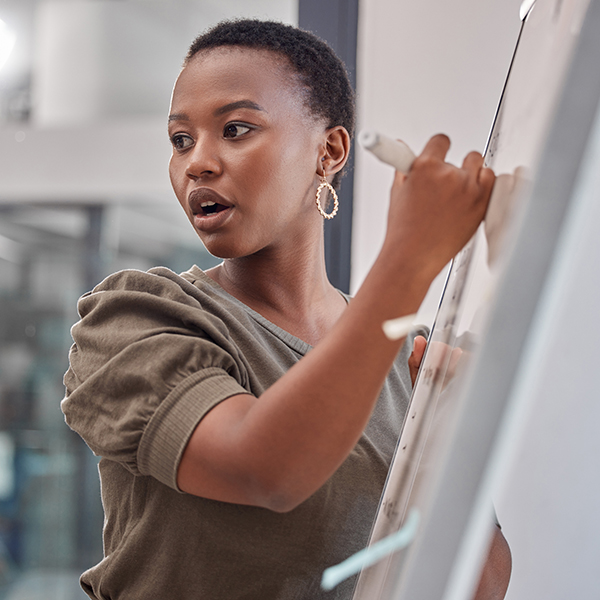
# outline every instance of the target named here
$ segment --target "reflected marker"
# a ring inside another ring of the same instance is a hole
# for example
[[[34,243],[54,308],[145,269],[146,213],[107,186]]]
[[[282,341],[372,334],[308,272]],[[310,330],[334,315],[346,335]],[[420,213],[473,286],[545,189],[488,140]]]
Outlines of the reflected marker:
[[[384,333],[388,339],[394,341],[406,336],[410,333],[417,317],[416,313],[408,315],[402,317],[385,321],[382,326]]]

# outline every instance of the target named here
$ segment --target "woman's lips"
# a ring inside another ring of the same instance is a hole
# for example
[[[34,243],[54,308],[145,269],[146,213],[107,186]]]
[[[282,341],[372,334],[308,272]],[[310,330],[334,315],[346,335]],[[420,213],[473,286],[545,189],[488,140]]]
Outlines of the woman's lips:
[[[206,215],[199,213],[193,215],[193,225],[197,230],[205,232],[213,232],[222,226],[230,216],[233,210],[231,206],[217,213]]]
[[[193,214],[204,213],[202,206],[204,204],[209,204],[214,203],[229,208],[233,207],[231,203],[220,194],[211,188],[205,187],[197,188],[191,191],[188,196],[188,204]]]
[[[195,189],[188,195],[188,203],[193,216],[193,224],[199,230],[208,232],[213,231],[219,227],[228,219],[231,214],[233,209],[233,205],[217,192],[209,188],[204,187]]]

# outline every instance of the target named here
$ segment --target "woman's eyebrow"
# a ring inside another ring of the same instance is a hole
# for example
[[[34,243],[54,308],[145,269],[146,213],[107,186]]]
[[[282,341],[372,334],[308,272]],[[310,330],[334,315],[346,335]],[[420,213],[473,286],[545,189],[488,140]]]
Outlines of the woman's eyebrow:
[[[225,105],[219,108],[214,111],[214,116],[219,116],[239,108],[247,108],[260,111],[267,112],[265,109],[256,103],[250,100],[242,100],[234,102]]]
[[[235,102],[229,103],[216,109],[213,114],[215,116],[219,116],[239,108],[246,108],[259,111],[268,112],[265,109],[256,103],[250,100],[241,100]],[[190,117],[184,113],[174,113],[168,116],[168,122],[177,121],[189,121]]]
[[[168,120],[169,123],[173,121],[190,121],[189,116],[183,113],[175,113],[169,115]]]

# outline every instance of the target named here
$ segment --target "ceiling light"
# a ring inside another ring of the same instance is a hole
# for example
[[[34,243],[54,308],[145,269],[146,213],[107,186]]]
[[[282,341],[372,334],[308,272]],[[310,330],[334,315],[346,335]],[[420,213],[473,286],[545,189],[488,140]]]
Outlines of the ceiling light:
[[[0,69],[4,66],[12,51],[16,41],[16,36],[9,28],[4,21],[0,20]]]

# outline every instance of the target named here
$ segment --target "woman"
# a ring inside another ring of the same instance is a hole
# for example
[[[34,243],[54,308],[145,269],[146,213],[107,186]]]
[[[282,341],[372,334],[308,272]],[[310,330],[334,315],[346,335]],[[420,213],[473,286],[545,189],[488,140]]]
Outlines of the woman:
[[[351,302],[328,282],[323,259],[323,192],[314,206],[320,183],[337,185],[348,156],[354,121],[353,97],[343,65],[326,45],[310,34],[278,23],[240,21],[222,23],[193,42],[173,92],[168,131],[173,148],[169,171],[175,194],[205,246],[224,263],[204,273],[195,267],[179,276],[161,267],[148,272],[124,271],[110,277],[81,299],[63,405],[67,421],[102,459],[100,465],[105,521],[105,559],[82,576],[82,585],[91,598],[141,598],[280,599],[351,598],[354,581],[349,580],[328,594],[319,589],[322,570],[365,546],[410,393],[409,345],[386,340],[381,327],[384,320],[416,312],[433,278],[474,233],[485,212],[494,177],[477,153],[468,154],[460,170],[443,162],[450,142],[444,135],[432,138],[407,178],[397,173],[391,195],[388,229],[382,251],[359,292]],[[419,337],[410,364],[415,374],[426,342]]]

